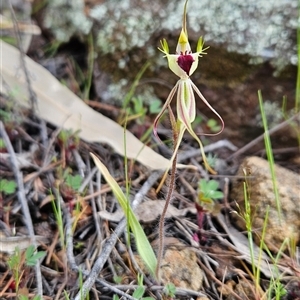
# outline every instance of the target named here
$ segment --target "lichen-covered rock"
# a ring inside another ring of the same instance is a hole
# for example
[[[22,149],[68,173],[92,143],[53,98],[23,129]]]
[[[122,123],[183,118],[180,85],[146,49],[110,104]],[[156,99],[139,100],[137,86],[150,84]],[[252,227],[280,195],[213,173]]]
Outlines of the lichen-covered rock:
[[[190,38],[197,40],[200,33],[205,35],[205,40],[216,45],[224,45],[229,52],[236,52],[251,55],[253,61],[259,62],[263,59],[272,59],[275,64],[281,68],[290,63],[296,64],[296,54],[295,31],[297,27],[297,0],[289,1],[281,0],[273,1],[257,0],[243,1],[239,0],[219,1],[203,0],[205,1],[190,0],[188,4],[188,27],[191,31]],[[97,34],[99,49],[105,53],[112,53],[118,50],[129,50],[135,47],[141,47],[145,46],[155,31],[171,34],[180,31],[184,1],[167,0],[163,1],[110,0],[94,6],[88,14],[95,20],[95,26],[99,29]],[[150,48],[146,49],[146,54],[153,53],[156,45],[152,44]]]
[[[188,4],[188,26],[190,33],[190,40],[197,40],[200,34],[204,34],[205,40],[211,44],[223,46],[230,52],[235,52],[249,55],[253,62],[260,62],[264,59],[271,59],[278,68],[282,68],[288,64],[296,64],[297,60],[296,49],[297,7],[297,0],[290,1],[280,0],[273,1],[257,0],[244,1],[240,0],[217,1],[203,0],[190,0]],[[152,56],[156,51],[157,41],[152,40],[154,33],[160,34],[161,38],[174,34],[177,38],[181,25],[184,1],[180,0],[148,1],[127,0],[93,1],[91,5],[85,4],[83,0],[53,0],[48,3],[45,13],[44,25],[54,32],[57,39],[64,42],[77,33],[87,34],[93,26],[97,41],[98,49],[103,54],[120,52],[124,51],[128,52],[135,48],[143,48],[145,57]],[[119,59],[120,68],[126,64],[126,56]]]
[[[295,32],[297,24],[297,1],[286,1],[282,0],[267,2],[263,0],[239,1],[241,0],[217,1],[203,0],[205,1],[192,0],[188,2],[187,16],[189,39],[194,50],[199,36],[203,35],[207,45],[211,47],[208,51],[208,55],[200,60],[201,73],[194,74],[193,79],[197,85],[201,75],[201,82],[210,86],[227,85],[234,86],[244,81],[253,70],[249,66],[249,62],[258,63],[269,60],[275,65],[278,71],[287,65],[296,62],[296,39]],[[148,59],[153,62],[144,77],[155,78],[159,81],[165,80],[170,76],[171,84],[175,81],[168,73],[164,73],[166,66],[166,61],[157,49],[160,40],[166,38],[170,44],[170,52],[174,53],[182,22],[182,17],[184,1],[180,0],[148,1],[125,0],[124,1],[112,0],[91,5],[87,13],[94,21],[93,28],[99,56],[99,68],[105,78],[105,82],[110,81],[110,86],[97,94],[105,101],[115,101],[117,97],[122,100],[136,75]],[[150,99],[158,91],[150,92]],[[107,99],[103,99],[102,95],[106,95]],[[162,98],[167,95],[157,95]],[[149,86],[143,87],[148,90]]]
[[[47,6],[45,12],[44,21],[43,25],[51,31],[52,31],[54,35],[58,42],[67,42],[72,36],[79,35],[87,35],[90,31],[92,27],[93,22],[85,15],[84,10],[84,4],[83,0],[52,0],[47,2]]]
[[[286,238],[293,239],[297,244],[300,239],[300,175],[290,171],[280,166],[275,165],[275,171],[281,210],[281,220],[280,220],[275,200],[275,195],[268,161],[258,157],[248,157],[242,163],[238,171],[237,175],[239,179],[234,180],[232,184],[232,190],[230,196],[232,200],[237,202],[243,215],[245,210],[244,201],[244,192],[243,183],[246,180],[248,187],[249,200],[251,209],[252,228],[254,232],[254,236],[257,244],[260,242],[258,237],[262,235],[262,230],[266,216],[267,207],[269,207],[269,214],[264,241],[269,249],[275,251],[279,249]],[[235,220],[242,230],[246,230],[245,223],[243,219],[239,217]],[[239,210],[236,206],[234,209]]]
[[[108,1],[96,0],[91,1],[85,0],[53,0],[48,3],[44,12],[44,26],[53,32],[57,40],[65,42],[75,35],[84,35],[93,30],[100,73],[102,77],[95,80],[96,93],[103,101],[120,105],[135,77],[147,60],[152,62],[144,76],[151,79],[156,78],[155,91],[151,90],[149,83],[140,88],[139,94],[146,100],[146,105],[156,96],[163,98],[167,97],[165,81],[169,77],[171,85],[175,80],[170,73],[165,72],[167,63],[157,48],[161,39],[166,38],[170,46],[170,51],[174,53],[182,22],[184,0],[155,0],[151,1],[141,0],[112,0]],[[278,71],[290,64],[297,64],[296,47],[297,9],[297,1],[278,0],[274,1],[256,0],[244,1],[238,0],[218,1],[202,0],[189,0],[187,11],[187,24],[191,45],[194,51],[199,36],[203,35],[206,43],[210,48],[206,57],[200,60],[201,73],[194,74],[193,79],[197,86],[201,75],[201,82],[209,86],[221,86],[225,85],[234,86],[244,81],[253,71],[249,66],[249,62],[259,63],[268,59],[275,65]],[[156,90],[163,90],[160,94]]]

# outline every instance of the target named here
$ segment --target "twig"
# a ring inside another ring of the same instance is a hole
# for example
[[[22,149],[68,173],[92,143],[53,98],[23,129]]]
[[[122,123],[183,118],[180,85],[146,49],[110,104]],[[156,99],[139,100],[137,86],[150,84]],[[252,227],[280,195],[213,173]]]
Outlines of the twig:
[[[20,51],[20,59],[22,68],[24,72],[25,77],[28,90],[29,96],[31,103],[31,108],[33,112],[35,107],[37,103],[36,95],[32,88],[31,83],[30,77],[27,69],[24,57],[25,57],[25,53],[21,42],[20,33],[17,21],[12,4],[12,1],[8,1],[13,21],[14,25],[14,31],[16,36],[18,48]]]
[[[10,155],[11,162],[13,171],[16,181],[18,188],[18,198],[20,205],[21,203],[22,210],[27,228],[31,239],[33,244],[36,250],[38,245],[36,239],[33,225],[27,201],[25,197],[25,193],[23,181],[23,176],[18,167],[17,158],[9,138],[5,130],[4,124],[0,120],[0,134],[2,137],[5,144],[7,150]],[[42,298],[43,292],[42,277],[41,275],[40,262],[37,260],[35,267],[36,276],[38,293]]]
[[[22,68],[25,76],[28,92],[31,105],[31,109],[34,114],[35,111],[36,106],[37,108],[37,99],[36,94],[33,89],[31,83],[31,81],[28,70],[26,66],[25,56],[26,56],[25,52],[22,46],[20,32],[18,24],[14,10],[12,5],[12,1],[8,1],[13,21],[14,26],[14,30],[17,41],[18,48],[20,52],[20,59]],[[40,124],[40,130],[42,142],[43,146],[46,148],[48,143],[46,122],[38,117]]]
[[[98,282],[97,278],[117,241],[118,237],[122,234],[126,226],[126,220],[127,219],[123,218],[118,225],[115,230],[111,235],[106,241],[103,247],[102,251],[100,255],[96,261],[90,273],[86,274],[87,272],[83,271],[83,275],[88,275],[86,280],[83,285],[80,292],[76,295],[75,300],[79,300],[86,297],[87,294],[90,290],[96,281]],[[133,209],[138,206],[141,202],[145,195],[161,175],[161,171],[156,171],[150,175],[148,179],[141,188],[139,192],[135,196],[135,198],[132,204]],[[73,239],[72,226],[70,218],[69,213],[67,213],[67,229],[66,227],[67,253],[68,257],[71,267],[78,272],[78,267],[77,267],[73,253]],[[122,291],[116,291],[113,286],[109,285],[109,288],[114,292],[123,296],[125,296],[129,299],[133,299],[132,297],[119,293]],[[101,285],[104,283],[100,281]]]
[[[263,140],[264,138],[265,133],[264,133],[259,136],[243,147],[230,156],[225,160],[230,161],[236,157],[242,154],[254,146],[259,142]],[[277,125],[267,132],[270,135],[281,129],[282,129],[288,125],[298,117],[300,116],[300,112],[289,119]]]
[[[233,151],[237,151],[238,148],[228,140],[224,139],[225,140],[220,140],[216,142],[206,146],[204,146],[204,151],[207,152],[211,152],[217,149],[223,148],[225,147]],[[193,150],[185,151],[182,153],[178,154],[178,162],[181,162],[185,160],[199,155],[199,149],[191,149]]]
[[[176,287],[175,295],[180,296],[195,296],[197,297],[206,296],[204,293],[184,288],[178,288]],[[131,285],[117,285],[113,287],[120,289],[118,290],[134,290],[139,287],[139,285],[135,285],[129,284]],[[156,285],[154,285],[148,288],[149,290],[154,292],[157,291],[162,291],[164,290],[164,286]],[[105,280],[101,281],[101,284],[105,283],[108,284]]]

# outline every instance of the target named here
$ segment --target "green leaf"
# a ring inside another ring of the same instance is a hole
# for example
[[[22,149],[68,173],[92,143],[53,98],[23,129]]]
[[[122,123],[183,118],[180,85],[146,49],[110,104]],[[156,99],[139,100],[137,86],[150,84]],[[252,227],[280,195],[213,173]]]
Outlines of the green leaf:
[[[224,196],[223,192],[219,191],[214,191],[212,194],[212,198],[215,199],[222,199]]]
[[[0,179],[0,192],[4,192],[5,187],[7,183],[7,180],[6,179],[2,179],[1,181]]]
[[[166,285],[164,289],[164,293],[168,296],[173,298],[174,296],[175,298],[176,289],[175,285],[173,283],[170,283],[166,284]]]
[[[207,126],[211,128],[216,127],[214,126],[218,125],[216,120],[214,119],[209,119],[207,122]]]
[[[9,268],[10,270],[14,270],[14,269],[18,268],[21,261],[21,252],[19,247],[17,246],[15,249],[15,250],[12,256],[10,256],[10,257],[7,263],[8,263]]]
[[[122,209],[126,217],[128,217],[127,221],[134,235],[138,252],[144,262],[151,273],[152,276],[155,276],[155,272],[157,263],[157,260],[153,250],[144,232],[144,231],[129,204],[128,200],[119,186],[112,176],[110,174],[107,168],[102,163],[94,154],[90,153],[96,165],[101,172],[107,182],[110,186]]]
[[[149,107],[149,111],[151,114],[155,114],[160,112],[161,110],[161,101],[157,99],[153,100],[152,100]]]
[[[0,149],[5,149],[6,148],[5,145],[4,141],[1,137],[0,140]]]
[[[3,192],[8,195],[13,194],[16,190],[16,186],[17,188],[16,182],[12,180],[10,181],[5,179],[1,179],[3,180],[0,180],[0,192]]]
[[[75,175],[75,176],[68,174],[66,178],[66,184],[73,189],[73,190],[78,191],[82,183],[82,177],[79,175]]]
[[[28,260],[33,256],[35,249],[33,245],[31,245],[26,249],[25,253],[25,257],[26,261]]]
[[[144,295],[145,289],[143,286],[139,286],[134,292],[132,296],[137,299],[143,298],[141,297]]]
[[[211,191],[213,191],[217,190],[218,186],[219,188],[219,183],[215,180],[209,180],[207,183],[207,189]]]
[[[219,184],[216,180],[212,180],[206,181],[205,179],[201,179],[199,182],[199,188],[200,192],[199,195],[200,201],[206,202],[205,201],[205,199],[220,199],[224,197],[224,194],[220,191],[217,190],[219,186]]]
[[[28,296],[22,295],[18,295],[18,298],[16,299],[21,300],[29,300]]]
[[[15,181],[9,181],[6,187],[5,192],[7,194],[11,194],[15,193],[17,185]]]
[[[120,276],[115,275],[113,278],[113,281],[117,284],[121,284],[122,280],[122,277]]]
[[[26,260],[26,265],[31,267],[36,265],[39,259],[43,258],[46,254],[46,252],[45,251],[41,251],[35,253],[35,255],[33,251],[32,253],[32,249],[35,250],[33,246],[31,246],[26,250],[25,254]],[[33,247],[28,251],[30,252],[27,252],[29,248],[30,248]]]

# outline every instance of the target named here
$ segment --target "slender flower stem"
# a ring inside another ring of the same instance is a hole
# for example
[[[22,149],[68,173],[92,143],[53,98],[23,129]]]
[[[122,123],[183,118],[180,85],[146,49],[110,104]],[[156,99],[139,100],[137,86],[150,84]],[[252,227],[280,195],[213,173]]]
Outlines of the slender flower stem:
[[[172,162],[172,165],[170,171],[170,179],[166,200],[165,205],[162,212],[159,222],[159,242],[158,249],[157,258],[156,277],[159,282],[160,280],[160,270],[164,254],[164,224],[165,218],[169,204],[171,203],[173,193],[175,186],[176,175],[177,153],[176,154]],[[172,126],[173,138],[174,148],[176,147],[178,140],[178,130],[176,120],[170,106],[168,106],[169,113],[171,125]]]

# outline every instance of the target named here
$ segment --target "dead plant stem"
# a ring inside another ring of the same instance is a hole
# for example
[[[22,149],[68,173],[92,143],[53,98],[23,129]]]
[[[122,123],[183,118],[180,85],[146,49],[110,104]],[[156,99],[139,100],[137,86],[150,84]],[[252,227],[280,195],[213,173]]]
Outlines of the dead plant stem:
[[[175,186],[176,174],[177,154],[176,154],[173,161],[172,160],[172,164],[170,172],[170,178],[168,190],[165,205],[162,212],[159,222],[159,241],[157,258],[156,277],[159,283],[160,281],[160,268],[162,263],[164,251],[164,222],[168,207],[172,199],[173,193]],[[176,121],[173,113],[170,106],[168,108],[172,128],[174,148],[174,151],[176,151],[176,147],[178,140],[178,133]]]
[[[28,90],[29,96],[31,103],[31,108],[34,113],[34,109],[37,103],[36,95],[32,88],[31,83],[31,82],[28,70],[26,66],[25,57],[25,53],[22,45],[20,33],[18,24],[16,16],[11,1],[8,1],[13,21],[14,27],[18,48],[20,51],[20,60],[22,68],[24,72],[25,77]]]

